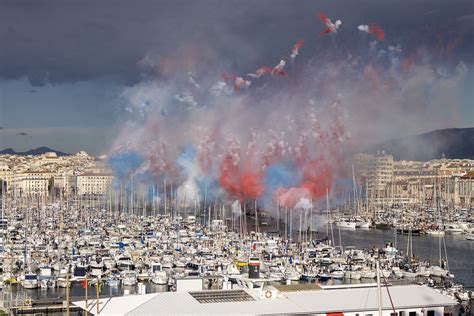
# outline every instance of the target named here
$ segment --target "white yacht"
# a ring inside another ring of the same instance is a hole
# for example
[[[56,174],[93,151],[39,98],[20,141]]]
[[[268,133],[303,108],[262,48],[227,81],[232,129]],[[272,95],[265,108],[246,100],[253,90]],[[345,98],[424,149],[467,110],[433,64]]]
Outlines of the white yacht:
[[[426,233],[429,235],[438,236],[443,236],[445,235],[445,231],[440,229],[429,229],[427,231],[426,229]]]
[[[168,277],[167,272],[163,271],[162,266],[160,263],[155,262],[151,264],[151,282],[155,284],[163,285],[168,284]]]
[[[446,233],[451,234],[456,234],[456,235],[464,233],[463,232],[463,230],[459,225],[451,223],[451,224],[446,225]]]
[[[124,270],[126,271],[122,271],[120,275],[122,282],[123,285],[126,286],[133,286],[137,284],[137,274],[135,271],[129,270]]]
[[[35,289],[39,287],[39,283],[38,276],[35,274],[25,274],[24,277],[24,279],[22,284],[25,289]]]
[[[429,270],[431,275],[437,277],[445,277],[449,276],[449,271],[445,269],[438,266],[431,266],[431,267],[427,269]]]
[[[98,262],[94,261],[91,261],[90,266],[90,275],[95,278],[97,277],[101,277],[102,273],[103,275],[104,268],[104,264],[102,261]]]
[[[344,273],[342,270],[335,270],[331,272],[330,275],[332,279],[343,279],[345,274]]]
[[[340,220],[336,222],[336,226],[338,227],[351,229],[355,229],[356,227],[356,222],[354,221],[348,220],[350,219],[341,218]]]

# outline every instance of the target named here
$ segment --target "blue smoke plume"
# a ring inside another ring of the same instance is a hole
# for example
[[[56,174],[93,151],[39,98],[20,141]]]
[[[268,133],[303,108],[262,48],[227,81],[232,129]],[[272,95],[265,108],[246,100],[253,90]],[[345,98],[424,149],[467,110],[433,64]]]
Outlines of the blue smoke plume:
[[[292,162],[287,162],[285,163],[278,163],[270,165],[265,169],[264,179],[265,187],[265,193],[264,197],[265,201],[271,201],[273,192],[280,187],[285,187],[283,188],[299,186],[301,180],[301,176],[295,166]]]

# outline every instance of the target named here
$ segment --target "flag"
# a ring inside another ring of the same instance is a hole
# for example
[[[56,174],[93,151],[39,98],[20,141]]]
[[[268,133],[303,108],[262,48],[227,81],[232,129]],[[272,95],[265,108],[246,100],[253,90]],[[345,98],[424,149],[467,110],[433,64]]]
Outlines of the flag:
[[[84,279],[81,283],[83,288],[86,289],[88,284],[87,279]]]

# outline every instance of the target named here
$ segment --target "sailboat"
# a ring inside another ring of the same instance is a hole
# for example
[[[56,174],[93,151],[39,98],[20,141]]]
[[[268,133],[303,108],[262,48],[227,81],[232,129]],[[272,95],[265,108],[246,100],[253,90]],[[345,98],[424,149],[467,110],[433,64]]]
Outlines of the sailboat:
[[[429,270],[431,275],[437,277],[454,277],[449,272],[448,262],[447,257],[446,242],[445,244],[444,234],[439,234],[438,237],[439,262],[439,266],[433,266],[428,269]],[[435,194],[434,199],[435,200],[438,217],[439,217],[440,211],[439,198],[437,194],[436,193],[436,187],[435,185],[434,194]],[[442,243],[444,246],[446,260],[443,260],[442,255]]]

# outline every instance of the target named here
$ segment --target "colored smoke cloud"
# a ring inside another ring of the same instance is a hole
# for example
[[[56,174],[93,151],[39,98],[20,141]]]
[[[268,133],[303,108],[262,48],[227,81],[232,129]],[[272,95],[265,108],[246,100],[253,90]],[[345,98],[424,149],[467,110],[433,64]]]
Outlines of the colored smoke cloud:
[[[458,90],[469,70],[462,62],[439,69],[432,53],[421,48],[414,52],[405,52],[396,41],[372,42],[362,37],[366,42],[351,51],[339,48],[336,37],[318,37],[318,52],[310,56],[311,39],[305,40],[305,55],[285,70],[286,63],[281,57],[260,62],[274,67],[241,65],[237,75],[220,75],[228,70],[220,64],[199,69],[203,63],[200,58],[186,60],[192,70],[178,68],[174,73],[167,72],[166,78],[149,76],[138,84],[125,88],[120,97],[121,106],[126,109],[126,123],[111,149],[109,162],[119,180],[126,181],[133,175],[144,174],[140,179],[163,192],[163,180],[174,186],[179,202],[188,206],[216,200],[231,205],[234,213],[245,203],[257,200],[260,205],[270,206],[278,203],[282,207],[307,209],[311,204],[316,205],[333,187],[333,182],[339,178],[348,178],[348,162],[354,149],[362,147],[370,140],[383,139],[394,131],[423,121],[433,108],[438,110],[447,104],[457,104]],[[322,15],[326,27],[338,30],[341,23],[333,23]],[[301,40],[293,49],[291,58],[296,57],[302,44]],[[359,30],[370,33],[371,25],[360,25]],[[147,65],[157,65],[152,56],[147,54]],[[256,79],[251,84],[244,79],[243,74]],[[410,55],[410,68],[403,62]],[[282,51],[280,57],[289,52]]]

